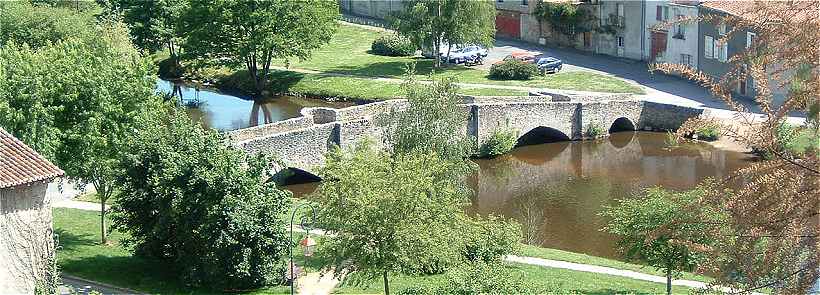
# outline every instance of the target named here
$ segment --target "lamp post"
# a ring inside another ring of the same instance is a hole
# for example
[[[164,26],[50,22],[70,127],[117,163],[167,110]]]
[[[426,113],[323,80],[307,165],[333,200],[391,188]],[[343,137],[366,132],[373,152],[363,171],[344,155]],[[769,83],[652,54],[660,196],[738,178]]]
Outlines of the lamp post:
[[[306,202],[301,202],[292,211],[290,222],[290,241],[293,242],[293,226],[296,212],[305,205],[311,209],[311,219],[309,225],[307,222],[307,216],[301,216],[300,224],[306,232],[306,237],[298,243],[304,248],[304,256],[308,257],[312,256],[316,245],[317,245],[316,241],[309,236],[309,226],[315,224],[316,220],[316,211],[314,206]],[[296,277],[295,266],[293,260],[293,247],[289,245],[289,253],[290,261],[289,265],[290,275],[291,294],[295,294],[295,289]]]

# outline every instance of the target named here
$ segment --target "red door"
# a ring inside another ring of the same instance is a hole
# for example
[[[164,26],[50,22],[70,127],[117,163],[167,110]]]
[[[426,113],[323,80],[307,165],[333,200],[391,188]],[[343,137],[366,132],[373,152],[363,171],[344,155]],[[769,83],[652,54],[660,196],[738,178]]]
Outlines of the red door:
[[[657,56],[662,53],[666,51],[667,43],[667,32],[661,31],[652,31],[651,34],[651,53],[650,57],[652,61],[655,61]]]
[[[507,37],[516,38],[516,39],[520,38],[520,14],[518,13],[502,11],[499,11],[496,17],[496,23],[497,35]]]

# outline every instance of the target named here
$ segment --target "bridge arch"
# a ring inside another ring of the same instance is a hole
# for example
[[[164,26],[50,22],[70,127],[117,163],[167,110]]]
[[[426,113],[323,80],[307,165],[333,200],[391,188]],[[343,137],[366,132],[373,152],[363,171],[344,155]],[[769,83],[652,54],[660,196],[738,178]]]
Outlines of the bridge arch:
[[[273,174],[269,180],[279,185],[288,185],[309,183],[314,182],[318,182],[322,180],[319,176],[307,171],[298,168],[292,167],[289,167],[282,169]]]
[[[572,139],[565,133],[557,129],[543,126],[539,126],[530,130],[522,135],[518,138],[516,146],[521,146],[539,144],[557,142],[564,141],[568,141]]]
[[[624,131],[635,131],[636,127],[633,121],[628,118],[624,117],[620,117],[615,120],[611,125],[609,129],[609,133],[612,133]]]

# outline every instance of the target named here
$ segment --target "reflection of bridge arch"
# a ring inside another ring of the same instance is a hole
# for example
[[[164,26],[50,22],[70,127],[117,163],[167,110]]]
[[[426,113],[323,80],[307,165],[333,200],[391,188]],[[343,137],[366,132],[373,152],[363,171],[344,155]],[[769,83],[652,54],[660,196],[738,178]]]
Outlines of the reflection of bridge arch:
[[[630,144],[635,136],[635,132],[620,132],[617,134],[611,134],[608,138],[609,143],[614,147],[618,149],[622,149]]]
[[[532,129],[522,135],[518,138],[516,146],[532,145],[556,142],[562,141],[566,141],[571,140],[569,136],[563,132],[557,129],[549,127],[541,126]]]

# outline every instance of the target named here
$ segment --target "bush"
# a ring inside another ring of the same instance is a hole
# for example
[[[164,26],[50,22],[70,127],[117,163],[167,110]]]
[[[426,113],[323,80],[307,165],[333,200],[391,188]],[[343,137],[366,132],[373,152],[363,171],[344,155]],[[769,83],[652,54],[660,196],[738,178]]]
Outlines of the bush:
[[[810,128],[807,128],[803,126],[797,126],[785,123],[781,123],[775,131],[775,135],[779,150],[787,153],[793,156],[800,157],[804,156],[807,153],[815,152],[820,153],[820,137],[817,132]]]
[[[480,156],[485,157],[493,157],[507,153],[514,148],[517,142],[517,131],[507,128],[494,130],[490,137],[485,140],[480,149]]]
[[[284,266],[280,261],[290,243],[285,231],[286,226],[283,218],[289,205],[289,194],[266,182],[269,162],[260,156],[249,157],[245,152],[226,146],[222,136],[191,121],[182,109],[166,112],[144,130],[139,130],[126,149],[128,153],[119,166],[123,171],[116,181],[122,192],[114,201],[114,227],[125,234],[127,243],[132,246],[136,255],[166,260],[185,283],[196,286],[204,285],[221,290],[246,289],[282,281]]]
[[[586,129],[585,131],[585,135],[590,138],[597,138],[603,136],[604,132],[604,130],[600,125],[594,124],[589,124]]]
[[[492,65],[489,72],[489,78],[497,80],[528,80],[533,76],[538,75],[538,70],[535,64],[522,62],[517,60],[508,60]]]
[[[711,125],[702,126],[695,131],[697,138],[701,140],[712,141],[719,139],[720,135],[720,130],[718,126],[709,124]]]
[[[407,38],[394,34],[390,35],[384,35],[380,36],[374,40],[371,46],[371,49],[374,54],[386,56],[411,56],[415,54],[416,50],[416,46]]]
[[[476,220],[469,222],[469,227],[464,230],[465,234],[464,244],[464,257],[467,261],[476,262],[487,262],[485,263],[499,262],[503,256],[512,253],[522,236],[520,226],[513,221],[505,221],[491,215],[485,219],[476,218]]]

